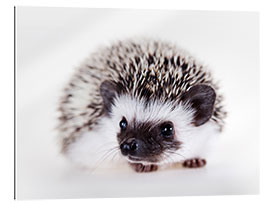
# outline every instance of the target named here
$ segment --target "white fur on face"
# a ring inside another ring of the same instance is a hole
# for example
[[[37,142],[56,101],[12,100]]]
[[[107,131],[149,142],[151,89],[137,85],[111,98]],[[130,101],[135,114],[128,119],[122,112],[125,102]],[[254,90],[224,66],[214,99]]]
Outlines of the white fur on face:
[[[117,140],[117,135],[120,131],[119,123],[124,116],[128,121],[144,122],[149,122],[158,124],[167,121],[171,121],[174,125],[176,135],[176,139],[182,143],[179,149],[174,153],[164,152],[171,157],[169,158],[164,158],[159,164],[164,164],[170,162],[179,162],[191,158],[198,157],[205,158],[205,153],[212,141],[216,139],[218,133],[219,135],[218,127],[214,122],[210,121],[199,127],[195,127],[192,123],[194,111],[187,105],[179,104],[175,109],[171,103],[149,102],[146,108],[143,100],[138,100],[128,96],[122,95],[122,96],[115,98],[110,117],[102,117],[99,122],[96,128],[91,131],[82,134],[78,140],[70,146],[67,155],[75,162],[81,165],[91,167],[109,167],[117,162],[126,161],[125,157],[121,155],[119,148],[119,144]]]
[[[117,119],[120,121],[123,116],[129,121],[135,120],[142,123],[147,122],[158,123],[166,121],[171,121],[180,125],[179,127],[183,128],[192,122],[193,116],[193,110],[187,106],[179,105],[172,111],[173,105],[172,103],[163,103],[156,101],[148,103],[147,107],[145,108],[145,100],[138,100],[131,97],[123,95],[115,99],[114,104],[112,107],[112,117]]]

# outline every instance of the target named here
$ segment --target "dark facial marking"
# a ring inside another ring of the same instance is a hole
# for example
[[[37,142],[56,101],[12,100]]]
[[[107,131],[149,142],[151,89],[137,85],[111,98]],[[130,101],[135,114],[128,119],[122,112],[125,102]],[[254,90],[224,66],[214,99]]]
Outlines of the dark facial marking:
[[[175,139],[173,123],[169,121],[161,123],[157,125],[153,125],[155,124],[150,122],[142,123],[136,123],[135,121],[131,122],[129,120],[129,123],[124,131],[119,124],[121,129],[117,136],[119,144],[120,144],[120,148],[122,155],[127,156],[134,161],[140,161],[157,162],[161,159],[163,154],[166,150],[173,151],[179,149],[180,145],[179,141]],[[122,123],[122,121],[119,122]]]
[[[189,90],[183,94],[182,99],[185,103],[190,103],[192,108],[196,111],[193,123],[195,126],[199,126],[205,123],[211,118],[213,111],[216,95],[214,90],[212,87],[205,85],[197,85],[192,87]]]

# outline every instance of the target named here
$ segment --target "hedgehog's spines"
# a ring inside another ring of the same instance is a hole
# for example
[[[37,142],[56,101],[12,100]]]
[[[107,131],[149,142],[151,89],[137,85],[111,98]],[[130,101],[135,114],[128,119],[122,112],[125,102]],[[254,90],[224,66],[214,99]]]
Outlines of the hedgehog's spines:
[[[116,42],[110,47],[104,48],[97,52],[92,54],[85,62],[71,80],[61,100],[61,106],[58,110],[61,112],[60,121],[60,128],[64,133],[64,137],[73,137],[78,135],[76,130],[79,126],[81,131],[85,128],[94,128],[103,112],[103,106],[99,88],[101,83],[106,80],[113,81],[118,85],[121,90],[120,94],[128,94],[134,98],[149,100],[158,100],[162,102],[172,102],[176,105],[180,103],[182,94],[191,87],[198,84],[204,84],[212,86],[215,90],[217,94],[213,115],[211,119],[220,125],[220,129],[222,129],[225,113],[222,106],[223,99],[219,93],[218,87],[212,79],[210,72],[182,50],[166,42],[151,40],[143,40],[139,41],[129,40]]]

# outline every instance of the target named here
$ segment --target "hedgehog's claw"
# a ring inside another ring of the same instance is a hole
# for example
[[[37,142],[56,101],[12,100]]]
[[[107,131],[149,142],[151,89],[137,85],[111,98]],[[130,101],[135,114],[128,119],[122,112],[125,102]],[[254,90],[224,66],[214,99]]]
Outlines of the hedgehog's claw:
[[[141,173],[146,172],[152,172],[157,170],[158,168],[158,166],[156,165],[150,164],[152,165],[144,165],[140,163],[130,163],[131,167],[137,172]]]
[[[202,167],[206,165],[206,160],[204,159],[198,158],[194,158],[192,159],[188,159],[183,162],[183,167],[190,168],[197,168]]]

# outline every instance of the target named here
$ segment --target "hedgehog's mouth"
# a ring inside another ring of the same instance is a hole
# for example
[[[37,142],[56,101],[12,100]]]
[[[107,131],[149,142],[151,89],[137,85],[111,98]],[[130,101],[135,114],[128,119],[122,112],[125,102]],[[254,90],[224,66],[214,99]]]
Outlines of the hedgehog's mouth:
[[[143,159],[139,157],[129,155],[127,158],[128,158],[128,160],[135,162],[139,162],[143,161]]]
[[[150,163],[154,163],[158,162],[158,160],[153,158],[145,158],[134,156],[129,155],[128,157],[127,155],[127,160],[132,163],[143,163],[141,162]]]

